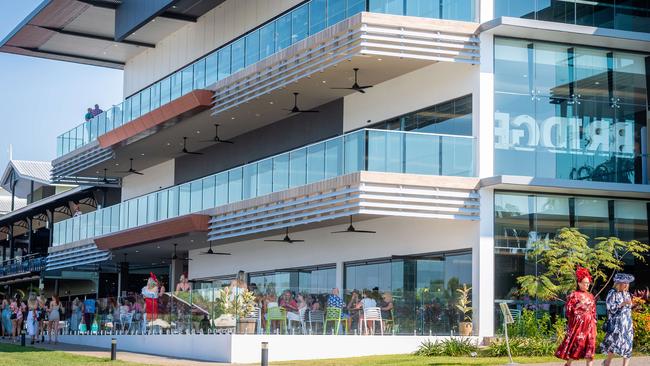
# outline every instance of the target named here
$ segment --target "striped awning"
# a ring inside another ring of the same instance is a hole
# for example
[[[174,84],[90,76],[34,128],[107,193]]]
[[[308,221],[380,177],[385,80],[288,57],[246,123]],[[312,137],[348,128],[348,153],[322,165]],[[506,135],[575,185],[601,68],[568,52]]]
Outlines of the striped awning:
[[[54,252],[48,255],[47,259],[46,270],[52,270],[90,264],[105,261],[111,259],[111,253],[108,251],[99,250],[93,242],[82,246],[75,246],[71,248]]]

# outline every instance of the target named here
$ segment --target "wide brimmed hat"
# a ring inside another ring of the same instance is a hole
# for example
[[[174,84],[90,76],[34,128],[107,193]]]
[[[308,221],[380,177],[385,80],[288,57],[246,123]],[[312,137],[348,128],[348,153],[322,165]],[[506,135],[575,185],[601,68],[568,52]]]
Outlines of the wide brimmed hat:
[[[635,279],[633,275],[624,273],[616,273],[614,277],[614,283],[621,283],[628,284],[634,281]]]

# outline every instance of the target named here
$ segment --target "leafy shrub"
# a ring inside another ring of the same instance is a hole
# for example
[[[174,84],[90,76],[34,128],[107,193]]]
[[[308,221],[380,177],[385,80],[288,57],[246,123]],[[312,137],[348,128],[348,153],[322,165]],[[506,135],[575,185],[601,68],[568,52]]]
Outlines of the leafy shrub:
[[[531,338],[519,337],[510,338],[510,349],[513,356],[525,356],[529,357],[536,356],[552,356],[556,349],[556,344],[554,340],[540,337]],[[503,357],[508,355],[506,342],[505,338],[500,338],[491,343],[485,350],[485,355],[492,357]]]
[[[646,290],[644,291],[637,291],[634,295],[633,302],[635,306],[632,315],[634,330],[634,343],[633,347],[635,351],[648,354],[650,351],[650,291]]]
[[[553,337],[556,333],[554,328],[552,326],[550,316],[548,312],[540,312],[524,309],[515,323],[508,326],[508,334],[513,337],[534,338],[546,338]]]
[[[566,333],[567,322],[567,318],[559,317],[553,325],[552,327],[555,335],[556,344],[557,344],[561,343]]]
[[[478,346],[472,342],[472,340],[468,338],[451,338],[441,341],[432,342],[430,341],[424,341],[419,347],[415,354],[421,356],[449,356],[453,357],[462,356],[474,356],[478,351]]]

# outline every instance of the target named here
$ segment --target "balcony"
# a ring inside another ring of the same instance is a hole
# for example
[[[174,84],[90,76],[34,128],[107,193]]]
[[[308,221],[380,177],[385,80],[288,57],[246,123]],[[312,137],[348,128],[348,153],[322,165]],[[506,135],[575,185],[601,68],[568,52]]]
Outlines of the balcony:
[[[46,261],[46,257],[38,256],[30,256],[18,258],[8,260],[0,264],[0,278],[6,278],[35,272],[39,272],[45,269]]]
[[[307,2],[234,40],[194,63],[129,97],[124,102],[57,137],[57,158],[54,162],[54,176],[72,176],[85,169],[85,173],[94,172],[97,165],[111,158],[111,151],[98,141],[99,137],[165,105],[193,91],[203,89],[212,89],[218,81],[229,82],[231,76],[245,69],[256,70],[262,60],[268,60],[272,55],[281,56],[295,48],[302,49],[306,39],[338,24],[348,26],[342,22],[365,11],[433,19],[446,19],[463,21],[446,23],[430,35],[427,26],[418,25],[406,35],[401,35],[405,44],[410,46],[407,53],[394,45],[384,46],[381,54],[398,59],[405,58],[419,61],[401,72],[405,73],[429,63],[440,61],[462,61],[475,63],[478,56],[476,42],[472,35],[476,27],[463,27],[461,23],[473,21],[476,17],[473,1],[457,0],[443,12],[438,8],[434,11],[418,8],[388,8],[380,1],[350,0],[346,1],[321,0]],[[370,33],[366,47],[369,54],[377,47],[377,42],[394,42],[381,36],[385,30],[372,28],[363,31]],[[332,32],[326,32],[321,36],[316,36],[314,42],[320,42]],[[374,76],[366,74],[369,80],[380,82],[386,79],[373,80]],[[233,90],[229,87],[220,91],[229,93]],[[358,21],[351,25],[358,28],[362,22]],[[408,24],[412,24],[412,18],[405,18]],[[230,97],[227,101],[229,106],[234,104]],[[397,76],[389,72],[387,78]],[[214,121],[210,121],[206,126],[211,126]],[[335,51],[326,49],[331,55]],[[391,21],[392,26],[399,25]],[[321,50],[317,46],[314,52]]]
[[[368,129],[362,129],[241,166],[176,186],[125,201],[119,204],[56,223],[54,227],[54,246],[82,241],[182,216],[209,210],[228,204],[271,194],[355,172],[364,171],[417,174],[421,175],[475,177],[475,141],[474,137]]]

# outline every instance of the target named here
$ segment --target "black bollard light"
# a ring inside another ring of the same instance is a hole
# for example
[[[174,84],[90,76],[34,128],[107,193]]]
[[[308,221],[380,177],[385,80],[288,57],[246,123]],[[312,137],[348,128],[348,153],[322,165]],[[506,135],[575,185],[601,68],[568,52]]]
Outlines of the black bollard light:
[[[111,361],[115,361],[116,359],[116,346],[117,342],[116,338],[112,338],[111,341]]]
[[[23,346],[24,347],[26,343],[26,338],[25,331],[23,328],[21,331],[21,346]]]
[[[268,342],[262,342],[261,345],[261,366],[268,366]]]

